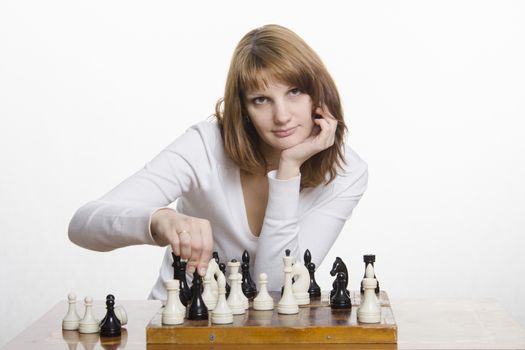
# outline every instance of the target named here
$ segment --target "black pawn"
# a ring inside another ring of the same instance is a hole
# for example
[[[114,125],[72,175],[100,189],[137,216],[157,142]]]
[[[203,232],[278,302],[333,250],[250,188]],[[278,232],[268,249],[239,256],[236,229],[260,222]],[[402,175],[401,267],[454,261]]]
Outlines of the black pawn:
[[[188,308],[188,313],[187,318],[190,320],[208,320],[208,310],[202,298],[202,280],[200,276],[196,270],[193,275],[192,288],[192,298],[190,304]]]
[[[219,268],[224,275],[225,277],[226,275],[226,264],[224,263],[220,263],[219,266]],[[226,279],[226,286],[225,284],[226,293],[226,297],[228,297],[230,292],[230,287]]]
[[[176,255],[172,251],[172,255],[174,262],[172,265],[174,268],[174,279],[180,280],[180,291],[179,296],[181,303],[186,307],[191,299],[191,291],[188,285],[186,278],[186,262],[181,261],[181,257]]]
[[[109,294],[108,294],[106,298],[106,300],[108,299],[112,299],[114,302],[115,298],[113,295]],[[107,313],[102,320],[101,319],[100,324],[103,324],[105,322],[107,315]]]
[[[368,265],[368,264],[372,264],[372,267],[374,267],[375,259],[375,255],[371,254],[368,254],[363,256],[363,260],[365,264],[365,273],[363,277],[364,279],[366,276],[366,269]],[[377,281],[377,278],[375,274],[375,268],[374,270],[374,278],[376,279],[377,283],[377,285],[375,289],[375,293],[378,294],[380,293],[379,281]],[[364,292],[363,283],[361,280],[360,293],[363,294]]]
[[[256,296],[257,292],[255,282],[253,281],[249,271],[249,267],[250,257],[248,252],[245,249],[242,256],[241,270],[242,272],[242,286],[241,286],[243,293],[248,299],[252,300]]]
[[[347,283],[347,278],[344,272],[339,272],[337,275],[335,282],[336,282],[336,287],[334,295],[330,298],[330,305],[332,309],[351,309],[351,301],[345,287]]]
[[[113,294],[106,297],[106,306],[107,312],[104,318],[103,322],[100,327],[100,336],[107,337],[115,337],[121,335],[121,322],[116,316],[114,312],[114,305],[115,303]]]
[[[309,250],[307,249],[304,254],[304,263],[307,268],[309,272],[310,278],[310,285],[308,291],[310,297],[320,297],[321,295],[321,289],[319,285],[317,283],[315,279],[315,271],[316,267],[314,263],[311,262],[311,254]]]

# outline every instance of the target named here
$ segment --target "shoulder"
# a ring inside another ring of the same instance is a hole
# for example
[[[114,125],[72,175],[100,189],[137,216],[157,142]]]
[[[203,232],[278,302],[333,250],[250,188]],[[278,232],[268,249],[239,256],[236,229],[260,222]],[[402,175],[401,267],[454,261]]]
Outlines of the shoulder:
[[[347,176],[358,173],[362,174],[367,172],[368,168],[368,164],[349,146],[345,144],[344,151],[344,158],[346,163],[342,167],[342,176]]]
[[[218,145],[222,145],[222,139],[218,124],[215,120],[205,120],[191,126],[182,134],[173,141],[168,148],[171,149],[187,149],[193,147],[195,147],[194,151],[203,148],[207,150],[216,148]]]
[[[338,192],[343,191],[362,192],[366,189],[368,182],[368,164],[349,146],[345,144],[344,151],[344,158],[345,162],[338,171],[336,177],[328,186],[332,185],[334,191]]]
[[[222,139],[219,126],[216,120],[208,119],[193,125],[186,130],[186,134],[189,134],[191,138],[200,139],[203,143],[213,145],[220,143],[222,144]]]
[[[216,120],[211,118],[190,126],[186,131],[171,144],[170,148],[176,149],[178,153],[183,152],[187,158],[198,158],[217,165],[228,161],[225,153],[219,125]]]

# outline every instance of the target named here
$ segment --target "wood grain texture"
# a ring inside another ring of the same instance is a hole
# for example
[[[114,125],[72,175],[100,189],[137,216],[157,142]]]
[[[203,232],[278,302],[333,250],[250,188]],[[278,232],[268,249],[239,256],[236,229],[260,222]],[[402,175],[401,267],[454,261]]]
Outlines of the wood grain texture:
[[[357,322],[357,311],[360,301],[360,293],[356,291],[351,291],[352,310],[331,310],[328,301],[328,293],[324,293],[320,299],[312,300],[311,304],[300,307],[299,314],[293,315],[279,315],[276,310],[268,311],[257,311],[250,308],[244,315],[235,315],[233,324],[227,325],[215,325],[208,321],[186,321],[182,325],[170,326],[162,326],[161,321],[162,309],[155,315],[146,328],[147,344],[304,344],[308,343],[323,344],[397,344],[397,327],[387,294],[383,290],[379,297],[382,310],[381,322],[377,324],[365,324]],[[279,295],[271,293],[275,301],[279,300]]]

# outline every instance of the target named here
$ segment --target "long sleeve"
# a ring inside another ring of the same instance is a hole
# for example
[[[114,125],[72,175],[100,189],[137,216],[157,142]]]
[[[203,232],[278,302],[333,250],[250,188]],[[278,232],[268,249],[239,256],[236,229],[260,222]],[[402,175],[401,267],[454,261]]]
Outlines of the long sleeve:
[[[273,290],[279,290],[282,284],[282,257],[286,249],[291,249],[291,255],[296,257],[297,261],[302,261],[302,255],[307,248],[312,252],[313,262],[318,266],[326,256],[367,187],[368,172],[366,163],[359,158],[354,152],[347,148],[349,168],[333,182],[319,189],[303,195],[315,196],[310,202],[311,206],[306,210],[300,210],[301,201],[300,186],[300,176],[286,180],[277,180],[273,171],[268,174],[269,184],[269,193],[267,207],[261,232],[258,243],[254,270],[255,276],[264,271],[269,277],[268,289]]]
[[[140,244],[156,245],[150,231],[150,218],[155,211],[168,205],[185,193],[200,188],[208,186],[203,182],[212,167],[209,155],[212,150],[208,149],[205,139],[211,137],[204,131],[210,128],[203,128],[193,127],[183,134],[151,161],[142,169],[124,181],[108,193],[97,200],[89,202],[77,210],[70,223],[68,232],[70,240],[78,245],[92,250],[107,251],[126,246]]]

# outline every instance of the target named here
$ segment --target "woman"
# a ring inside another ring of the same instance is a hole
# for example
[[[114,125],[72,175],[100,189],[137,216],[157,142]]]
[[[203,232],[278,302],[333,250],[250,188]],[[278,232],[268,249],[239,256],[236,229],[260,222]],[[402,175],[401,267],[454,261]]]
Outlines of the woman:
[[[213,250],[217,251],[222,261],[240,258],[245,248],[251,256],[253,276],[267,272],[269,290],[278,290],[283,283],[282,258],[286,248],[300,260],[305,250],[309,249],[317,266],[324,258],[367,187],[367,165],[344,143],[345,127],[339,95],[332,79],[317,54],[295,33],[279,25],[267,25],[251,31],[242,38],[234,52],[227,79],[224,98],[217,102],[215,120],[198,123],[177,139],[142,169],[97,201],[87,203],[76,212],[69,226],[69,237],[74,243],[89,249],[104,251],[135,244],[147,244],[167,246],[158,281],[153,288],[150,298],[166,299],[163,281],[173,277],[171,250],[188,260],[188,272],[204,275]],[[166,207],[178,199],[176,210]]]

